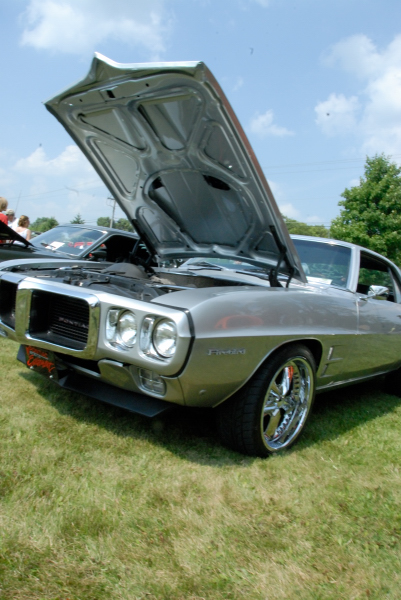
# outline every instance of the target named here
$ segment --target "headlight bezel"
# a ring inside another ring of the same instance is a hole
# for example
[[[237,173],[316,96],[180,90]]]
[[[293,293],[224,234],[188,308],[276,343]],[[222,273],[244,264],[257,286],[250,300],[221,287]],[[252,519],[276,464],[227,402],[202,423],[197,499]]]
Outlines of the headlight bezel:
[[[129,349],[133,348],[136,343],[138,332],[138,320],[136,316],[131,310],[126,310],[121,313],[118,319],[116,330],[117,338],[118,343],[123,346]],[[131,335],[132,339],[127,338],[127,332],[132,331]],[[131,324],[131,327],[127,327],[125,324],[130,320]]]
[[[178,324],[168,316],[153,314],[138,314],[130,308],[110,306],[106,315],[105,330],[105,342],[111,349],[124,352],[133,351],[147,358],[166,363],[172,362],[177,353],[179,334]],[[132,340],[124,334],[124,324],[126,320],[131,321],[133,325],[132,330]]]
[[[141,324],[139,340],[139,348],[142,354],[149,358],[155,359],[159,361],[170,362],[176,354],[179,336],[177,324],[171,319],[167,317],[156,315],[147,315],[143,320]],[[169,355],[160,352],[157,345],[155,342],[155,334],[158,330],[159,327],[166,323],[171,325],[174,332],[174,343],[175,347],[174,351]]]
[[[176,352],[177,348],[178,334],[176,324],[170,319],[166,318],[162,318],[155,323],[152,334],[152,344],[158,356],[159,356],[163,359],[168,360],[173,358]],[[164,332],[165,335],[168,330],[169,329],[172,335],[170,336],[164,335],[159,333]],[[170,340],[171,344],[166,344],[166,340]],[[161,339],[157,339],[158,335],[159,334]],[[168,347],[163,349],[163,345]]]
[[[134,311],[124,308],[113,307],[109,309],[106,317],[105,336],[106,341],[111,347],[121,349],[127,351],[131,350],[136,346],[138,337],[138,318]],[[122,329],[122,323],[130,318],[132,324],[131,331],[135,333],[132,334],[132,339],[126,338],[126,333],[129,329]]]

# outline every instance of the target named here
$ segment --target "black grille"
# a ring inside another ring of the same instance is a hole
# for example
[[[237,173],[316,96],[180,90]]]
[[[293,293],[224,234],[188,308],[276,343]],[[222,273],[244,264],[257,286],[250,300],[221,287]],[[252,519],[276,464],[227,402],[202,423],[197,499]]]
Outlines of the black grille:
[[[89,325],[89,306],[87,302],[82,299],[39,291],[35,291],[32,296],[30,326],[30,333],[32,337],[74,349],[84,349],[88,341]]]
[[[6,281],[2,280],[0,283],[0,318],[3,323],[13,329],[15,329],[15,309],[16,301],[17,285],[13,283]]]

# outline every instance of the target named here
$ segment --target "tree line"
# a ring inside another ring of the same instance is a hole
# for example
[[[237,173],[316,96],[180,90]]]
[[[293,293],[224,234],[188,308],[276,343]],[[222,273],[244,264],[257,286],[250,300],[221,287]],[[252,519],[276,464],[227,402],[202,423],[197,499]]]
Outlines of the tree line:
[[[30,224],[31,230],[37,233],[42,233],[51,229],[60,223],[53,217],[40,217]],[[114,221],[113,228],[116,229],[133,232],[134,230],[129,220],[125,218],[121,218]],[[99,217],[97,220],[97,225],[101,227],[111,227],[111,219],[108,217]],[[72,224],[85,224],[85,220],[78,214],[69,222]]]
[[[333,219],[329,228],[322,225],[312,225],[295,220],[283,215],[289,233],[294,234],[308,235],[316,237],[329,237],[358,244],[382,254],[401,266],[401,168],[388,157],[382,154],[367,158],[364,168],[364,175],[360,177],[359,185],[344,189],[339,202],[340,212],[339,216]],[[42,217],[31,223],[31,229],[36,232],[44,232],[59,224],[54,217]],[[134,231],[131,224],[127,218],[121,218],[113,222],[113,228],[128,231]],[[110,227],[110,217],[98,217],[97,226]],[[77,224],[85,224],[79,213],[70,223]]]

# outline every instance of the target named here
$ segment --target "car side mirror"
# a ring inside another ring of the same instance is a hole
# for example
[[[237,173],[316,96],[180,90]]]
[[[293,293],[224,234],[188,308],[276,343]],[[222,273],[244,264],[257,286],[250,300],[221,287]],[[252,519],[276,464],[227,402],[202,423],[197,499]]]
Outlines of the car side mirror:
[[[390,295],[389,288],[388,288],[384,286],[374,285],[370,285],[368,293],[368,297],[371,298],[382,300],[387,300],[389,295]]]

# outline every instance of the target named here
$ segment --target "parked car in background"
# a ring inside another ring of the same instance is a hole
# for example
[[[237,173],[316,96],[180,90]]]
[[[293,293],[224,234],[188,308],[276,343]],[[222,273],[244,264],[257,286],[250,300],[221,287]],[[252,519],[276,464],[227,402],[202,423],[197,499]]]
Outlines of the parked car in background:
[[[400,393],[401,344],[401,272],[384,257],[355,245],[332,240],[289,235],[267,183],[243,131],[215,79],[202,63],[120,65],[97,55],[87,78],[46,103],[48,108],[72,135],[137,229],[138,239],[126,262],[101,268],[101,263],[65,266],[49,261],[39,270],[35,261],[5,263],[0,272],[0,334],[20,343],[18,359],[60,386],[147,416],[156,416],[177,405],[214,408],[223,443],[243,453],[264,457],[290,447],[304,430],[316,393],[384,375],[395,393]],[[151,258],[144,261],[139,251],[145,245]]]
[[[0,261],[33,258],[55,258],[112,262],[128,260],[130,254],[138,242],[138,234],[105,227],[69,224],[57,226],[46,232],[38,235],[27,241],[11,228],[0,221]]]

